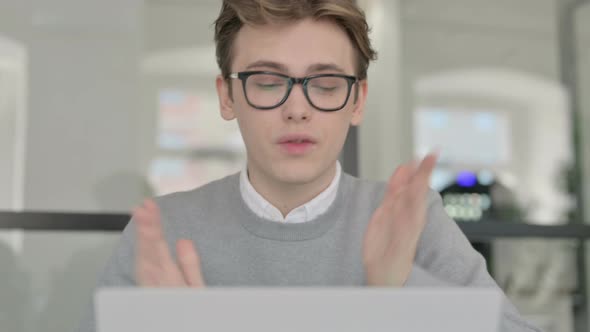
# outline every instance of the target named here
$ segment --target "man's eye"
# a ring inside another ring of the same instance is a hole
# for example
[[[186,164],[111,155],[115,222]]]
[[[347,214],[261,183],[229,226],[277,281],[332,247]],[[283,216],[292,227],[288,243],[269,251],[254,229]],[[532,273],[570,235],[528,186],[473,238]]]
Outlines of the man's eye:
[[[269,89],[273,89],[279,86],[279,84],[266,84],[261,83],[257,84],[257,86],[262,89],[268,90]]]
[[[337,89],[338,87],[335,86],[331,87],[325,87],[322,86],[318,87],[318,88],[324,91],[333,91]]]
[[[272,83],[266,84],[262,83],[258,83],[256,84],[257,88],[258,88],[262,90],[272,90],[277,89],[283,86],[283,84],[279,83]]]
[[[318,91],[323,93],[327,93],[336,91],[339,87],[337,86],[323,86],[316,85],[312,86],[312,88]]]

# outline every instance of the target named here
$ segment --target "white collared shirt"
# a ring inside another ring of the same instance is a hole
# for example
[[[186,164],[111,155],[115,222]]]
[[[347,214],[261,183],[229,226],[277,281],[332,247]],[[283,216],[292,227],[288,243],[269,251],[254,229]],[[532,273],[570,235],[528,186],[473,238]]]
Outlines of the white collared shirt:
[[[326,212],[336,198],[341,175],[341,165],[337,160],[337,167],[335,176],[330,185],[322,192],[317,196],[308,202],[294,209],[284,218],[279,209],[274,206],[259,194],[254,188],[249,180],[247,166],[242,170],[240,176],[240,190],[243,199],[251,210],[257,215],[262,218],[283,223],[301,223],[309,221]]]

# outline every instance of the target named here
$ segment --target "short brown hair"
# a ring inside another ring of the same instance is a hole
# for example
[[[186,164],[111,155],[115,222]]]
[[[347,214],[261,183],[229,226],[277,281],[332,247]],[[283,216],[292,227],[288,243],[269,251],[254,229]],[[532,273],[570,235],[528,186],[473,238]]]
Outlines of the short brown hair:
[[[221,11],[219,16],[215,22],[215,37],[217,62],[224,78],[230,74],[230,67],[233,60],[233,45],[236,35],[243,25],[262,25],[270,23],[285,23],[292,22],[307,18],[320,19],[329,19],[336,23],[346,31],[357,53],[357,63],[356,74],[359,79],[366,79],[370,60],[376,60],[376,53],[372,48],[368,34],[370,30],[363,11],[357,6],[354,0],[223,0]]]

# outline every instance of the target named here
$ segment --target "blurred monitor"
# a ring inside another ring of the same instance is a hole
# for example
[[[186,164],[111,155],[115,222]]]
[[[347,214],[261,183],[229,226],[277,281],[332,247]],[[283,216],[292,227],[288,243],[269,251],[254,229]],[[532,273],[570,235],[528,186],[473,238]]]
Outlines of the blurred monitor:
[[[452,165],[457,164],[478,167],[490,167],[508,164],[511,160],[511,135],[510,120],[507,114],[502,111],[459,108],[420,107],[415,113],[415,152],[419,157],[435,149],[440,149],[441,153],[439,163],[446,165]]]

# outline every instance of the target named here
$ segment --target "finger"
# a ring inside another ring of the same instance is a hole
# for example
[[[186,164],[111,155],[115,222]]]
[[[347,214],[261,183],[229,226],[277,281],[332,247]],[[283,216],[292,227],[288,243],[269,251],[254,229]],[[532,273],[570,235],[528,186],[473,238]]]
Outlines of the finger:
[[[381,230],[384,236],[388,237],[390,232],[395,215],[393,211],[398,200],[402,197],[407,185],[415,172],[416,166],[415,160],[411,162],[405,163],[397,168],[389,180],[387,189],[381,204],[377,210],[379,213],[375,215],[374,221],[379,224],[385,224]]]
[[[431,175],[436,165],[438,158],[438,154],[432,153],[426,156],[421,162],[417,168],[412,178],[411,182],[415,182],[418,186],[423,187],[427,190]]]
[[[416,165],[414,161],[404,164],[397,168],[391,177],[389,181],[387,191],[384,200],[391,202],[400,191],[403,190],[403,187],[408,184],[415,171]]]
[[[394,174],[391,180],[390,184],[393,189],[398,189],[408,183],[416,170],[417,164],[415,160],[413,160],[405,164],[398,168]]]
[[[413,217],[410,219],[415,220],[416,225],[423,225],[426,212],[428,197],[428,192],[430,188],[430,178],[436,163],[436,157],[430,156],[424,159],[416,172],[416,176],[412,179],[410,184],[407,187],[404,198],[406,198],[406,202],[401,204],[406,206],[407,211],[411,211]]]
[[[402,195],[396,203],[393,209],[394,219],[389,229],[390,235],[390,241],[385,256],[411,254],[415,245],[423,229],[423,220],[425,216],[423,204],[410,195]]]
[[[169,263],[173,262],[169,250],[168,246],[163,234],[160,211],[154,200],[146,200],[143,205],[135,210],[133,215],[133,219],[136,224],[137,230],[137,240],[138,256],[145,258],[161,260],[164,263]]]
[[[191,287],[200,287],[204,286],[204,283],[201,271],[200,259],[196,250],[195,249],[193,244],[190,240],[182,239],[177,242],[176,247],[178,262],[182,273],[187,284]]]
[[[419,176],[430,175],[434,169],[438,160],[438,154],[432,153],[426,156],[421,162],[416,171],[416,175]]]

